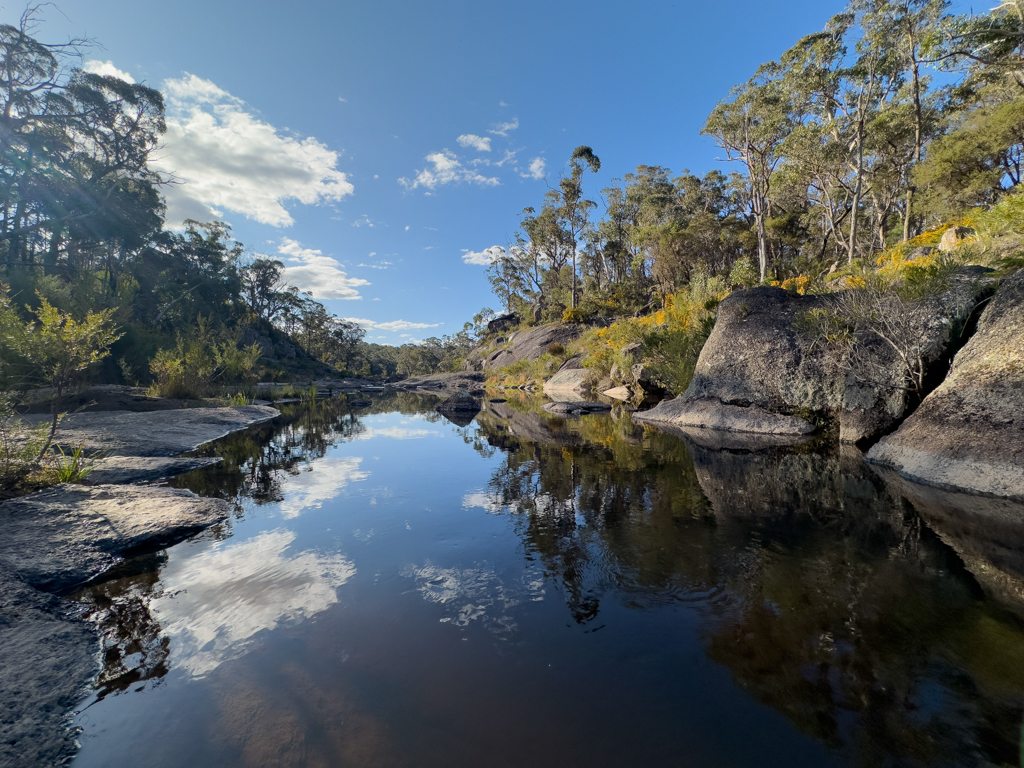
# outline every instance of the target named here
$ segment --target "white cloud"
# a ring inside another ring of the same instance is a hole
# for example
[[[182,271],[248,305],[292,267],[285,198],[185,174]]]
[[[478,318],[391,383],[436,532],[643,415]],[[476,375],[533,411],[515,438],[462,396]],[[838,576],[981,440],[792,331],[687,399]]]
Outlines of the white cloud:
[[[206,220],[223,215],[222,211],[231,211],[271,226],[288,226],[295,222],[283,203],[293,201],[308,205],[337,200],[354,192],[354,187],[337,167],[339,155],[314,138],[299,139],[281,134],[275,127],[258,119],[246,110],[245,103],[207,80],[187,73],[183,78],[166,80],[163,88],[167,98],[167,130],[162,155],[151,163],[155,169],[182,182],[165,188],[168,207],[167,219],[170,226],[178,226],[186,217]]]
[[[369,215],[363,214],[360,218],[352,222],[352,226],[357,227],[366,226],[370,228],[377,226],[377,222],[374,221],[367,216]]]
[[[384,322],[382,323],[370,320],[357,318],[344,318],[346,321],[354,323],[367,330],[382,330],[395,332],[404,330],[434,328],[444,323],[418,323],[400,320]]]
[[[344,98],[340,96],[339,95],[338,100],[339,102],[346,103],[347,101],[348,100]]]
[[[546,161],[540,157],[536,157],[530,160],[527,172],[520,172],[520,175],[524,178],[531,178],[539,181],[545,177],[546,167]]]
[[[286,267],[285,274],[287,282],[301,290],[308,291],[317,299],[334,299],[353,300],[362,298],[356,287],[371,284],[364,279],[348,277],[337,260],[323,255],[322,251],[304,248],[295,240],[284,237],[278,247],[278,252],[282,257]]]
[[[467,250],[463,252],[462,259],[464,263],[469,264],[483,266],[488,266],[496,260],[505,254],[505,249],[500,246],[496,245],[479,252],[472,252]]]
[[[98,75],[115,77],[132,84],[136,82],[130,74],[117,68],[110,60],[104,62],[96,60],[85,61],[82,68],[85,72]]]
[[[510,132],[519,128],[519,119],[514,117],[513,121],[496,124],[487,132],[499,136],[507,137]]]
[[[354,563],[339,555],[325,555],[311,551],[285,554],[296,536],[294,532],[281,529],[267,532],[240,543],[218,542],[199,554],[171,564],[161,572],[164,594],[153,602],[152,612],[169,639],[175,666],[185,670],[193,677],[203,677],[224,662],[240,657],[253,647],[260,632],[304,620],[326,609],[338,601],[336,589],[356,575]]]
[[[464,182],[486,186],[497,186],[501,184],[497,177],[486,177],[473,169],[465,167],[454,153],[449,150],[444,150],[427,155],[425,159],[434,167],[418,170],[414,179],[400,178],[399,182],[408,189],[415,189],[419,187],[425,187],[432,190],[441,185]]]
[[[499,104],[500,107],[507,107],[510,105],[503,101],[500,101]]]
[[[461,146],[475,149],[482,152],[491,152],[491,139],[486,137],[482,137],[472,134],[463,134],[458,137],[457,141]]]

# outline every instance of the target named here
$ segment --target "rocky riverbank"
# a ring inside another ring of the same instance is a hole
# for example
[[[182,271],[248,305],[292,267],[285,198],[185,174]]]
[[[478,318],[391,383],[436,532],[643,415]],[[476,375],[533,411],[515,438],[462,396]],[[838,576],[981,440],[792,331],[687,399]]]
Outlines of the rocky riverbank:
[[[74,752],[74,736],[68,728],[68,711],[81,699],[97,669],[98,639],[92,627],[74,617],[71,605],[58,596],[96,577],[127,556],[165,547],[224,519],[231,510],[227,501],[201,498],[189,492],[163,487],[128,484],[181,474],[211,460],[174,458],[207,442],[279,415],[276,409],[265,406],[141,411],[113,411],[74,414],[63,422],[55,437],[58,444],[108,452],[92,475],[92,486],[61,485],[43,492],[0,503],[0,598],[4,607],[0,617],[0,698],[0,766],[48,766],[58,764]]]

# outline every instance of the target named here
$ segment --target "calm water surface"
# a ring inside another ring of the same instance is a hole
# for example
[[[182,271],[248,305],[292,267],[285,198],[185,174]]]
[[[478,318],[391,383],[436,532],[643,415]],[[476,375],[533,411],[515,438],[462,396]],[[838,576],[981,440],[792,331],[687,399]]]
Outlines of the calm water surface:
[[[704,444],[632,425],[627,413],[561,421],[527,402],[490,403],[470,424],[459,426],[431,411],[437,400],[405,394],[289,407],[280,419],[208,447],[227,461],[180,478],[174,484],[235,502],[231,520],[175,547],[130,561],[75,596],[104,631],[103,672],[77,719],[82,747],[74,768],[285,766],[1020,766],[1024,675],[1024,539],[1014,506],[913,488],[878,476],[851,452]]]

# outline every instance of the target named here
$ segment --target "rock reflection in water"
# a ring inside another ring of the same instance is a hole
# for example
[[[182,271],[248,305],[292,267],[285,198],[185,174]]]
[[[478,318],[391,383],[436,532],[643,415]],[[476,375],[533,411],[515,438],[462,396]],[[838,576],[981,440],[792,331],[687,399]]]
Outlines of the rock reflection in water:
[[[178,700],[206,708],[197,716],[181,715],[181,732],[198,733],[195,749],[169,738],[166,765],[185,764],[187,754],[203,755],[205,765],[465,765],[525,763],[498,759],[533,753],[537,765],[572,764],[577,752],[593,765],[628,765],[622,754],[644,754],[643,764],[751,765],[751,760],[715,761],[722,743],[809,745],[840,763],[865,766],[1018,765],[1024,691],[1024,508],[924,489],[876,472],[854,451],[692,432],[676,434],[635,426],[624,409],[572,420],[545,413],[532,401],[487,402],[473,424],[455,428],[433,412],[436,398],[382,396],[354,411],[341,400],[296,407],[276,424],[227,439],[214,449],[228,461],[179,479],[180,486],[237,499],[241,513],[266,503],[259,533],[212,531],[193,547],[185,568],[163,554],[126,565],[111,581],[91,588],[94,611],[108,637],[101,693],[129,690],[179,667],[189,678]],[[486,461],[475,474],[402,465],[413,446],[426,463],[433,446],[459,446],[459,437]],[[368,475],[394,486],[394,495],[350,518],[340,488],[363,489]],[[390,411],[419,414],[414,423],[372,417]],[[342,519],[351,559],[333,547]],[[792,756],[766,749],[766,764]],[[821,765],[805,753],[792,764]]]
[[[478,419],[491,442],[509,452],[484,494],[471,494],[474,506],[512,514],[527,548],[560,583],[570,611],[579,623],[597,618],[603,600],[616,599],[644,610],[666,600],[692,600],[708,615],[704,632],[708,657],[727,666],[749,694],[779,711],[805,733],[851,754],[858,765],[1018,764],[1024,689],[1024,626],[1005,609],[1024,604],[1024,507],[961,496],[959,509],[939,492],[884,480],[853,449],[823,450],[814,445],[770,446],[699,432],[670,436],[597,415],[571,423],[492,406]],[[992,594],[1009,605],[979,600],[978,581]]]

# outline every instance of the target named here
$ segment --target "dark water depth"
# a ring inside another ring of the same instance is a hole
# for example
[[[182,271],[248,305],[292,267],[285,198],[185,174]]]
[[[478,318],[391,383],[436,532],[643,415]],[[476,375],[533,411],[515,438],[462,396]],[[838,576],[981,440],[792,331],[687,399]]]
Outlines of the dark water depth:
[[[711,443],[634,426],[626,412],[562,421],[526,401],[489,403],[473,422],[460,426],[433,412],[436,399],[401,394],[288,406],[283,417],[205,448],[226,462],[185,476],[173,484],[235,502],[233,518],[186,543],[129,561],[75,596],[104,633],[101,676],[77,719],[82,747],[74,768],[432,766],[1020,766],[1024,693],[1024,508],[921,488],[878,475],[852,450]]]

